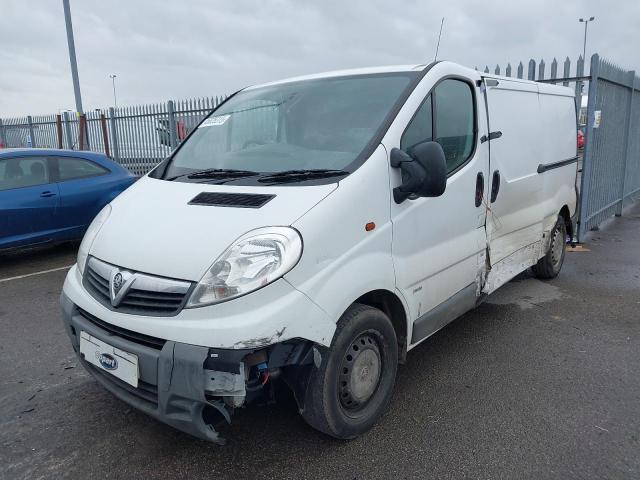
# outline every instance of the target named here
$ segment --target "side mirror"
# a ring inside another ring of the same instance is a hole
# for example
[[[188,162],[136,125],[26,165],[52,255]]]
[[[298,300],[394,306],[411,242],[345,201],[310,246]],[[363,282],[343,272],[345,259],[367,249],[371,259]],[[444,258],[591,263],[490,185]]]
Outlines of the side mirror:
[[[412,195],[423,197],[437,197],[444,193],[446,186],[446,158],[441,145],[436,142],[423,142],[413,147],[410,155],[397,148],[393,148],[390,153],[390,163],[392,167],[401,169],[402,185],[393,189],[395,203],[401,203]]]

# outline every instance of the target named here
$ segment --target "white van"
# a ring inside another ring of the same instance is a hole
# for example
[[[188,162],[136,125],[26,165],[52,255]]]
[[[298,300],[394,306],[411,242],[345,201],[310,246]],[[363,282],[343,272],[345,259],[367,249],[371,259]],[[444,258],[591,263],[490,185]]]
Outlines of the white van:
[[[73,345],[89,372],[114,395],[161,421],[198,437],[222,443],[214,426],[244,404],[273,401],[286,385],[293,393],[306,422],[337,439],[355,438],[371,427],[390,402],[398,365],[416,345],[479,303],[493,291],[530,266],[539,278],[556,277],[563,263],[565,239],[571,233],[576,204],[576,116],[572,89],[491,75],[448,62],[425,65],[363,69],[308,76],[247,88],[230,97],[196,128],[174,154],[107,206],[92,223],[80,247],[77,264],[68,273],[61,299],[64,321]]]

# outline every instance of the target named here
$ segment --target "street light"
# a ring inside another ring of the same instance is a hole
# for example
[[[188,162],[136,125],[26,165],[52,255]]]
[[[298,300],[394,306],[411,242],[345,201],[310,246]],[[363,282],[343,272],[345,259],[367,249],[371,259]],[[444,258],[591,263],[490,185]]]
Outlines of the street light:
[[[586,63],[586,49],[587,31],[588,23],[595,20],[595,16],[594,18],[593,16],[586,20],[582,18],[579,19],[579,23],[580,22],[585,24],[584,38],[583,49],[583,59]]]
[[[76,108],[76,114],[80,116],[83,112],[79,80],[76,57],[75,46],[72,23],[70,9],[69,0],[62,0],[65,20],[69,55],[72,78]]]
[[[112,80],[113,91],[114,103],[114,108],[117,108],[116,89],[115,84],[115,80],[117,76],[114,74],[110,74],[109,76]]]

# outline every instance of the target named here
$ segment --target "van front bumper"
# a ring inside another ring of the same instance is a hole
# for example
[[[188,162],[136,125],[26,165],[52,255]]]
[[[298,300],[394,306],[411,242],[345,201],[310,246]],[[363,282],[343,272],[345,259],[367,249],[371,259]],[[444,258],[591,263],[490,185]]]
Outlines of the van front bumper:
[[[66,294],[62,293],[60,300],[64,325],[75,351],[86,370],[103,386],[121,400],[160,421],[198,438],[220,444],[225,443],[213,426],[225,420],[229,423],[234,404],[238,406],[249,399],[245,390],[246,374],[250,369],[247,357],[258,352],[278,371],[289,371],[296,377],[298,372],[313,361],[313,343],[304,340],[286,342],[263,349],[218,349],[159,339],[121,328],[103,321],[75,305]],[[86,361],[80,351],[80,335],[82,331],[114,347],[138,356],[138,388],[126,383],[110,373]]]
[[[205,422],[205,409],[213,409],[228,419],[229,411],[221,401],[213,403],[206,398],[203,378],[204,370],[203,366],[209,354],[209,348],[168,341],[162,345],[142,336],[138,339],[117,335],[99,325],[99,320],[79,308],[63,293],[61,297],[62,315],[66,330],[70,337],[74,349],[85,369],[103,386],[118,398],[149,415],[173,427],[202,439],[221,444],[225,443],[211,425]],[[80,353],[79,343],[82,330],[116,348],[137,355],[139,364],[139,384],[136,388],[124,382],[107,372],[87,362]],[[234,358],[225,358],[239,369],[241,357],[248,353],[241,350],[232,350],[227,352]]]

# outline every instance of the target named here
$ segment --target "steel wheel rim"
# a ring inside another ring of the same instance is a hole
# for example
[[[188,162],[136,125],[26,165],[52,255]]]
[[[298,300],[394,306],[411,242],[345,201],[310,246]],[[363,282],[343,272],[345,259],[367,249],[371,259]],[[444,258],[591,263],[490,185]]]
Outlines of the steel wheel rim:
[[[551,252],[551,257],[552,265],[556,268],[559,266],[562,260],[564,251],[564,240],[561,226],[559,225],[555,228],[552,239]]]
[[[358,413],[366,407],[377,391],[382,373],[382,357],[376,335],[369,332],[360,335],[351,342],[344,355],[340,367],[340,374],[338,380],[338,387],[340,406],[348,413]]]

